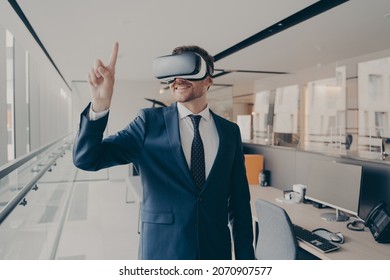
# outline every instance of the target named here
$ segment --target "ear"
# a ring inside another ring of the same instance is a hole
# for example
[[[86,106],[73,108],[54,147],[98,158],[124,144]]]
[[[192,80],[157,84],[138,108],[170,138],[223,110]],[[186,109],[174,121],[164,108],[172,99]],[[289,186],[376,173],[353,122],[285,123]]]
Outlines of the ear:
[[[213,78],[210,76],[209,75],[206,79],[206,84],[208,88],[207,87],[207,91],[213,84]]]

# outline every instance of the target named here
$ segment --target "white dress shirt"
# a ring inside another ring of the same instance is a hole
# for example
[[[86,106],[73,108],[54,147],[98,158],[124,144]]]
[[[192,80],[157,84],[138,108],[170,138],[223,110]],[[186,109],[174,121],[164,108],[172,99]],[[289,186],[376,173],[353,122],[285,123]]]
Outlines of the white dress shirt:
[[[203,111],[198,114],[202,116],[201,120],[199,124],[199,130],[202,140],[204,148],[205,156],[205,166],[206,178],[207,178],[211,170],[213,164],[216,157],[219,145],[219,137],[215,123],[210,111],[208,104],[207,106]],[[177,104],[179,120],[179,130],[182,148],[183,152],[189,168],[190,168],[191,156],[191,150],[192,142],[194,135],[194,128],[189,115],[194,114],[189,110],[185,106],[178,102]],[[97,120],[107,114],[109,110],[97,113],[93,111],[91,106],[89,113],[89,119],[93,121],[93,120]]]
[[[92,109],[92,102],[91,104],[88,117],[89,117],[89,120],[94,121],[99,119],[105,116],[109,111],[109,109],[106,110],[101,112],[94,112]]]
[[[201,115],[202,117],[199,124],[199,130],[202,140],[204,148],[205,158],[205,164],[206,178],[207,178],[211,170],[213,164],[216,157],[219,145],[219,137],[215,123],[213,118],[210,112],[209,105],[204,110],[196,115]],[[185,106],[178,102],[177,104],[179,120],[180,137],[182,148],[188,165],[190,168],[191,156],[191,148],[194,135],[194,128],[191,120],[189,115],[194,114],[189,110]]]

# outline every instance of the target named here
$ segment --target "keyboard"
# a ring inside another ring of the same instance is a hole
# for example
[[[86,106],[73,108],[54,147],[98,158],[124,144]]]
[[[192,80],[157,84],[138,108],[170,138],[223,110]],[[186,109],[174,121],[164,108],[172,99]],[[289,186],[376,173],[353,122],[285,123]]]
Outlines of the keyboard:
[[[294,224],[293,227],[296,238],[301,241],[318,250],[322,252],[323,253],[327,253],[336,250],[340,248],[340,246],[333,243],[327,239],[324,238],[306,229]]]

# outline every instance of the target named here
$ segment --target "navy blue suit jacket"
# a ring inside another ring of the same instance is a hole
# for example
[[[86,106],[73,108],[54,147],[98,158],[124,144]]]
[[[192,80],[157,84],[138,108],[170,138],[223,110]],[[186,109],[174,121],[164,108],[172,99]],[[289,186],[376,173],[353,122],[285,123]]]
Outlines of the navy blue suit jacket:
[[[231,235],[234,241],[235,259],[254,259],[252,218],[250,206],[250,197],[244,162],[240,132],[237,125],[222,118],[211,112],[216,125],[220,141],[216,158],[206,182],[201,191],[197,190],[193,181],[181,146],[177,106],[175,104],[169,107],[143,109],[135,119],[125,128],[116,134],[103,139],[103,133],[107,124],[108,116],[96,121],[89,121],[87,117],[89,106],[81,115],[80,128],[74,146],[74,165],[85,170],[97,170],[120,164],[134,163],[138,167],[143,187],[143,197],[141,213],[141,255],[143,259],[232,259]],[[231,232],[228,225],[230,222]]]

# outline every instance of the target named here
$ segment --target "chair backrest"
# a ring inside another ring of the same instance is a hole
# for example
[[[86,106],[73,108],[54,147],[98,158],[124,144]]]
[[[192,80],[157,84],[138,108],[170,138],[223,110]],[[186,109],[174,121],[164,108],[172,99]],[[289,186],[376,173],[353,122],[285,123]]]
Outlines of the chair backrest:
[[[283,208],[262,199],[258,199],[255,203],[258,222],[258,235],[255,253],[257,259],[272,260],[282,260],[297,259],[298,247],[290,218]]]

